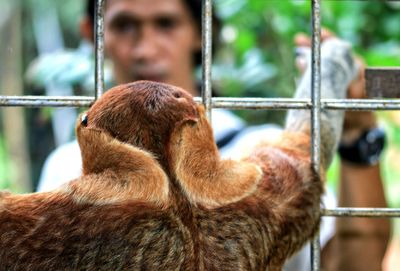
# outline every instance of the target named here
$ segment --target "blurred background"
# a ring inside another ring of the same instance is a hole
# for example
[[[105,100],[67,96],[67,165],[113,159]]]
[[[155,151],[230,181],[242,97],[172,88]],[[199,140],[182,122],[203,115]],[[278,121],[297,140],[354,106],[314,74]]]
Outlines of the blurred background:
[[[0,95],[94,95],[93,85],[94,62],[90,46],[82,41],[79,34],[79,20],[84,11],[85,0],[0,0]],[[220,37],[221,49],[216,52],[213,67],[213,81],[221,96],[274,97],[290,97],[294,91],[298,75],[295,65],[294,35],[299,32],[311,33],[310,1],[292,0],[214,0],[217,15],[223,20],[224,24]],[[8,189],[18,192],[27,192],[35,190],[45,158],[57,146],[73,139],[73,129],[77,111],[84,109],[65,108],[61,109],[41,108],[1,107],[0,112],[0,189]],[[368,66],[400,66],[400,1],[336,1],[322,0],[322,25],[352,43],[357,53],[363,57]],[[385,180],[386,193],[390,207],[400,208],[400,111],[382,111],[377,113],[380,124],[386,130],[388,141],[383,158],[382,168]],[[283,124],[285,111],[236,111],[251,124],[270,122]],[[335,187],[337,161],[329,172],[330,186]],[[394,235],[399,249],[400,222],[395,218]],[[106,83],[111,81],[108,64],[106,63]]]

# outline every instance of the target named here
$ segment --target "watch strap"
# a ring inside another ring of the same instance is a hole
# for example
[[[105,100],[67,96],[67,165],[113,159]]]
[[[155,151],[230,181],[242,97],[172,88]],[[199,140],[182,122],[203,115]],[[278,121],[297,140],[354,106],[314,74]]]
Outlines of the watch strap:
[[[338,150],[340,157],[345,161],[360,165],[373,165],[378,163],[380,156],[385,145],[385,134],[383,129],[379,128],[373,128],[375,129],[368,130],[362,133],[362,135],[356,140],[349,144],[340,143]]]

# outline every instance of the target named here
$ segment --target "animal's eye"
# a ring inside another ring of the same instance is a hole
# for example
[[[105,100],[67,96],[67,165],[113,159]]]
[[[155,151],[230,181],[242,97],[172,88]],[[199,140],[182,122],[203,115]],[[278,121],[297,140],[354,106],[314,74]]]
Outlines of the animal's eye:
[[[175,98],[181,98],[182,96],[181,97],[181,93],[177,92],[174,92],[173,95]]]
[[[85,115],[82,115],[81,120],[81,124],[85,126],[87,126],[88,122],[88,119],[87,114],[83,114]]]

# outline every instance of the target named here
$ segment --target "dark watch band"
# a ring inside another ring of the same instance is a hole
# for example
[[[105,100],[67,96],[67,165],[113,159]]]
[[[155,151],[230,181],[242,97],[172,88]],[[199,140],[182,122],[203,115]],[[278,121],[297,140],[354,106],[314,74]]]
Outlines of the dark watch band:
[[[383,129],[379,128],[375,128],[370,130],[365,131],[357,140],[349,144],[340,143],[338,150],[340,157],[345,161],[360,165],[374,165],[379,161],[380,155],[384,147],[385,143],[385,134]]]

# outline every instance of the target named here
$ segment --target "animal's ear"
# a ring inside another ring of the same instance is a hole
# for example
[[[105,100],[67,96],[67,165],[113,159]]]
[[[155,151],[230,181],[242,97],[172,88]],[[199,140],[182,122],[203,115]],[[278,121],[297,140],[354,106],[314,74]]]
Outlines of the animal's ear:
[[[197,106],[196,104],[197,114],[196,116],[191,116],[187,117],[187,120],[190,120],[194,122],[198,122],[201,119],[206,118],[205,112],[205,108],[203,104],[198,104]]]
[[[193,125],[199,122],[201,118],[205,118],[205,110],[203,105],[198,105],[196,106],[197,112],[197,114],[188,115],[184,117],[182,121],[180,121],[177,125],[178,127],[182,127],[186,124]]]

